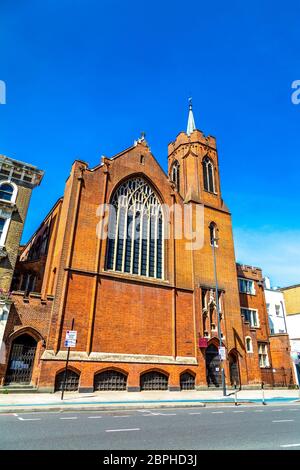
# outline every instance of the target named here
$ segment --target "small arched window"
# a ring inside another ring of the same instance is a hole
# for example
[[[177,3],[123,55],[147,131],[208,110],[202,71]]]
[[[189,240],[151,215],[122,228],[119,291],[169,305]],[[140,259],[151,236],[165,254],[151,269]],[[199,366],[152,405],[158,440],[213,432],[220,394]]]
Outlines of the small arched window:
[[[177,191],[181,190],[180,189],[180,177],[179,164],[177,160],[173,163],[171,171],[171,179],[172,181],[175,185]]]
[[[162,207],[157,195],[147,182],[141,177],[129,179],[119,186],[112,196],[108,235],[108,246],[106,262],[106,268],[111,270],[150,277],[157,278],[163,278],[163,259],[164,253],[163,232],[163,216]]]
[[[214,167],[212,161],[207,157],[205,157],[202,162],[203,166],[203,174],[204,188],[205,190],[210,192],[215,193],[214,171]]]
[[[246,349],[247,353],[251,353],[253,352],[252,341],[251,337],[247,337],[245,338],[246,342]]]
[[[8,183],[2,183],[4,184],[0,184],[0,199],[8,201],[12,201],[13,196],[14,192],[14,189],[12,185]]]
[[[211,246],[218,247],[219,233],[217,226],[214,222],[211,222],[209,226],[210,238],[210,242]]]

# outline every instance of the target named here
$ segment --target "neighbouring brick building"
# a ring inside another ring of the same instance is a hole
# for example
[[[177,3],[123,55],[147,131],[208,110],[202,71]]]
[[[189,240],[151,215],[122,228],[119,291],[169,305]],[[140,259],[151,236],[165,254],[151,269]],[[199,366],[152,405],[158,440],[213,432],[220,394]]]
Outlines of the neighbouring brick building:
[[[43,172],[34,166],[8,157],[0,154],[0,373],[5,370],[7,358],[6,343],[4,339],[7,333],[7,324],[10,320],[10,312],[12,301],[10,290],[15,266],[18,255],[20,241],[32,190],[35,186],[39,185],[43,176]],[[10,334],[14,333],[10,330]]]
[[[265,281],[260,268],[237,264],[237,272],[240,295],[241,314],[243,321],[243,335],[245,339],[245,345],[247,356],[247,361],[248,379],[249,383],[258,383],[261,381],[267,385],[276,386],[289,386],[293,385],[295,381],[290,354],[290,350],[289,337],[287,332],[276,332],[270,329],[270,319],[269,319],[265,293]],[[259,369],[255,366],[259,364]]]
[[[220,370],[224,364],[227,385],[254,386],[261,383],[263,370],[271,365],[272,351],[268,356],[268,363],[259,362],[264,352],[258,352],[260,341],[272,349],[262,292],[258,288],[256,300],[239,293],[230,211],[222,199],[216,139],[195,129],[191,107],[187,132],[181,132],[168,147],[168,175],[164,172],[152,154],[144,138],[138,139],[133,146],[110,158],[103,157],[99,166],[90,169],[86,162],[76,160],[72,166],[63,197],[56,204],[22,252],[14,280],[15,313],[28,311],[28,334],[35,340],[38,349],[31,382],[42,390],[57,390],[61,388],[67,350],[64,344],[66,330],[70,330],[73,320],[77,336],[76,347],[71,350],[66,388],[82,391],[126,389],[130,391],[157,389],[181,390],[220,385]],[[260,309],[260,330],[255,332],[241,315],[240,294],[242,305]],[[220,364],[217,305],[220,309],[220,324],[222,345],[226,350],[226,359]],[[181,237],[177,229],[185,217],[185,207],[192,209],[186,230]],[[219,289],[217,298],[214,271],[213,247],[215,251]],[[255,354],[245,349],[246,336],[251,338]],[[195,231],[197,242],[191,250],[190,232]],[[238,266],[239,276],[248,278],[247,269]],[[109,237],[98,236],[104,233],[109,214]],[[262,274],[258,269],[253,278],[258,285]],[[7,347],[10,351],[14,341],[7,339]],[[282,364],[286,364],[286,355],[282,355]],[[12,361],[8,356],[8,371]],[[107,214],[105,204],[110,204]]]

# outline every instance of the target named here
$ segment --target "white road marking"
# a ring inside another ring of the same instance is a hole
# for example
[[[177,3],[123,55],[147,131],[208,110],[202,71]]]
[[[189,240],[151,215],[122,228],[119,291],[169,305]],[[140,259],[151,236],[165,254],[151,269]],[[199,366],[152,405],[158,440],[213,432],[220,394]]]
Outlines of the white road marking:
[[[14,416],[17,417],[18,417],[18,414],[17,413],[13,413]]]
[[[288,422],[292,422],[295,420],[274,420],[271,422],[275,423]]]
[[[104,431],[106,432],[125,432],[134,431],[138,431],[141,429],[139,428],[129,428],[127,429],[114,429]]]
[[[263,412],[263,410],[254,410],[254,412]]]
[[[288,409],[288,411],[299,411],[299,409]]]
[[[193,413],[189,413],[189,415],[199,415],[202,413],[198,412],[191,412]]]
[[[99,419],[103,417],[101,416],[90,416],[87,418],[92,419]]]
[[[117,418],[131,417],[129,416],[131,415],[123,415],[117,416],[117,415],[112,417]]]
[[[235,413],[244,413],[244,411],[232,411]]]
[[[272,410],[275,412],[280,412],[284,410],[280,409],[278,410]]]
[[[26,418],[18,417],[19,420],[24,421],[37,421],[42,419],[40,418]]]
[[[70,420],[79,419],[76,417],[62,417],[59,419],[64,420]]]
[[[212,414],[221,414],[225,412],[222,411],[216,411],[212,412]]]
[[[295,443],[297,444],[289,444],[281,445],[279,446],[283,448],[296,447],[300,447],[300,443]]]

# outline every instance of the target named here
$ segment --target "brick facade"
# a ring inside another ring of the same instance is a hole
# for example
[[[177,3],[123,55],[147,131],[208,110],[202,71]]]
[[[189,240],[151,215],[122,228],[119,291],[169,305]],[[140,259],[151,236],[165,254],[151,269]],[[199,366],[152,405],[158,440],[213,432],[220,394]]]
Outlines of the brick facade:
[[[64,346],[65,331],[71,328],[72,319],[79,338],[70,355],[70,369],[80,374],[79,391],[93,391],[95,373],[109,370],[122,371],[127,377],[127,390],[140,390],[142,373],[149,371],[159,371],[168,376],[169,390],[180,390],[180,377],[187,372],[194,378],[196,388],[207,388],[207,364],[219,345],[217,323],[214,268],[210,226],[213,221],[218,232],[219,240],[215,251],[220,296],[222,344],[226,349],[226,359],[223,363],[228,386],[236,380],[243,386],[256,385],[262,382],[257,351],[250,358],[245,349],[245,335],[251,336],[256,348],[258,339],[269,343],[268,326],[262,314],[260,330],[252,331],[242,318],[239,304],[256,305],[262,310],[266,308],[259,289],[255,301],[239,295],[230,212],[222,200],[216,143],[213,137],[205,137],[202,132],[196,130],[189,136],[182,132],[168,147],[168,165],[170,175],[175,161],[179,164],[180,180],[176,186],[156,161],[144,139],[139,139],[133,146],[110,159],[104,157],[100,165],[91,169],[83,161],[75,161],[66,184],[64,196],[55,211],[57,218],[49,233],[48,250],[44,258],[36,261],[36,270],[43,274],[41,283],[37,285],[42,300],[53,294],[54,298],[48,305],[44,319],[46,326],[41,334],[47,344],[35,373],[40,390],[54,390],[56,375],[63,370],[67,352]],[[97,215],[97,208],[102,204],[109,203],[116,189],[124,181],[137,176],[149,183],[162,203],[171,207],[175,202],[182,211],[188,206],[193,209],[192,224],[195,228],[197,207],[203,208],[203,222],[201,226],[202,244],[193,250],[187,249],[188,237],[176,238],[175,216],[172,212],[168,225],[170,237],[164,241],[163,275],[161,279],[108,270],[106,266],[107,240],[98,238],[95,233],[102,216]],[[206,191],[203,173],[203,160],[206,156],[213,164],[214,191]],[[20,262],[19,271],[29,269],[26,259]],[[208,348],[198,346],[200,340],[207,341]],[[31,249],[35,242],[31,239]]]

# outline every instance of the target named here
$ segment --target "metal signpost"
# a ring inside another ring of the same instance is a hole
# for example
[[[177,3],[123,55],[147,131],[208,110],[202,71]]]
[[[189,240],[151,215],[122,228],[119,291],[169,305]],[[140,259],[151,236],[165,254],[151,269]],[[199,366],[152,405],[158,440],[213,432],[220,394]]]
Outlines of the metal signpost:
[[[71,347],[75,347],[76,346],[77,336],[77,331],[74,330],[74,317],[72,320],[71,330],[67,330],[66,333],[65,341],[64,346],[68,348],[67,355],[66,364],[63,382],[62,389],[61,400],[63,400],[67,375],[68,366],[70,351]]]
[[[218,325],[219,347],[219,354],[221,366],[222,385],[223,391],[223,396],[226,396],[226,386],[225,377],[224,364],[223,362],[226,358],[226,352],[225,347],[222,347],[221,325],[220,324],[220,314],[218,294],[218,286],[217,275],[216,260],[215,245],[218,240],[218,238],[216,238],[213,234],[211,241],[213,253],[214,266],[215,288],[217,317],[218,321]]]

